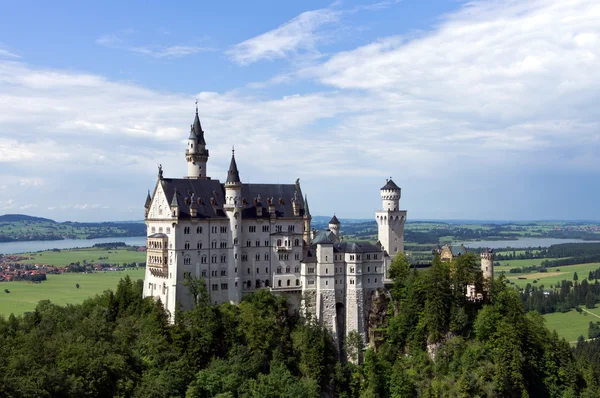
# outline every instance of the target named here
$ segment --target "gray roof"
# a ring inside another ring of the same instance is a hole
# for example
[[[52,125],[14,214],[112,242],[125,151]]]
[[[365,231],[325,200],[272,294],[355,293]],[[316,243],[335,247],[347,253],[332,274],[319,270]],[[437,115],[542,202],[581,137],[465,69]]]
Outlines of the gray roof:
[[[171,207],[177,207],[179,206],[178,193],[176,188],[175,187],[174,192],[171,202]]]
[[[167,238],[168,236],[166,234],[162,233],[157,233],[153,234],[147,237],[152,238]]]
[[[341,225],[340,224],[340,223],[336,216],[334,215],[330,221],[329,220],[329,224]]]
[[[194,121],[192,127],[191,125],[190,138],[194,138],[197,139],[199,145],[206,145],[206,143],[204,137],[204,133],[201,126],[198,113],[198,109],[196,106],[196,112]]]
[[[393,182],[391,178],[387,181],[387,183],[380,189],[383,190],[400,190],[400,188]]]
[[[145,204],[145,208],[148,208],[150,206],[151,202],[151,199],[150,192],[148,189],[148,192]]]
[[[234,154],[232,154],[230,165],[227,176],[226,183],[241,183],[237,166]]]
[[[311,243],[315,245],[318,244],[332,244],[334,243],[330,236],[332,233],[329,231],[320,231],[312,241]]]
[[[349,253],[364,253],[379,252],[383,251],[376,246],[368,242],[338,242],[334,244],[334,252]]]
[[[450,246],[449,244],[449,247],[452,253],[453,257],[460,256],[466,254],[466,249],[463,245],[457,246]]]
[[[190,218],[190,208],[192,193],[198,206],[197,213],[197,218],[225,218],[226,214],[223,210],[225,195],[224,185],[219,180],[205,179],[175,179],[165,178],[159,181],[167,197],[168,203],[172,203],[175,190],[177,190],[179,213],[179,218]],[[295,184],[241,184],[241,194],[244,199],[242,213],[242,218],[257,218],[256,207],[253,200],[259,196],[264,200],[271,197],[277,217],[294,217],[292,199],[298,188]],[[269,219],[270,213],[263,207],[262,218]],[[304,216],[304,212],[301,208],[300,217]]]
[[[305,212],[307,216],[310,216],[309,203],[308,205],[307,195],[305,195],[304,206]]]

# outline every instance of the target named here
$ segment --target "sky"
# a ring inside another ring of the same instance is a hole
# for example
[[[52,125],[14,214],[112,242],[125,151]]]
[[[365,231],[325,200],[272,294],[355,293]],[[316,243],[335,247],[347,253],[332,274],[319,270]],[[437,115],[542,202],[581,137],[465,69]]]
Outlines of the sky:
[[[600,4],[597,0],[387,1],[180,1],[176,2],[106,1],[101,2],[4,0],[0,4],[0,213],[22,213],[65,221],[141,220],[147,190],[155,188],[158,163],[163,165],[165,177],[183,177],[187,171],[184,152],[197,101],[209,153],[208,176],[225,181],[233,144],[243,183],[293,183],[299,177],[313,215],[336,215],[341,218],[372,218],[381,205],[379,190],[390,176],[402,189],[401,208],[408,210],[408,219],[478,219],[515,220],[570,219],[600,220],[600,23]]]

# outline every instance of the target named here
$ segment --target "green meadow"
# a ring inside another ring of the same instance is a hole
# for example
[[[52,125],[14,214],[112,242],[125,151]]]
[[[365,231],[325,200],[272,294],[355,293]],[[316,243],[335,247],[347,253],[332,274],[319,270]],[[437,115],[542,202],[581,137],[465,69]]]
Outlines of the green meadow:
[[[600,322],[600,308],[591,309],[585,309],[594,314],[591,314],[583,310],[582,310],[581,314],[574,309],[566,313],[558,313],[546,314],[543,316],[546,321],[546,325],[549,330],[556,330],[557,334],[572,343],[576,342],[580,335],[587,339],[588,337],[588,332],[589,322]]]
[[[24,281],[0,283],[0,315],[7,316],[11,313],[18,314],[34,310],[39,300],[49,300],[55,304],[62,305],[79,303],[108,289],[116,290],[119,280],[127,275],[134,280],[143,279],[145,268],[138,268],[119,271],[88,273],[66,273],[58,275],[51,274],[47,275],[47,280],[37,284]],[[5,293],[4,289],[8,289],[11,293]],[[75,284],[80,284],[79,290]]]
[[[546,273],[535,272],[524,274],[514,274],[506,272],[505,275],[508,280],[514,283],[515,286],[524,287],[529,283],[537,286],[544,285],[544,287],[549,289],[551,285],[555,285],[559,283],[563,280],[573,280],[574,273],[577,272],[579,282],[588,277],[589,272],[600,268],[600,263],[589,263],[548,268]],[[496,267],[495,271],[498,276],[502,268],[500,267]],[[524,279],[517,279],[519,278],[526,278]],[[537,282],[533,283],[535,279]]]
[[[28,253],[22,254],[25,256],[30,256],[32,259],[20,261],[23,264],[44,264],[62,267],[70,264],[80,262],[81,265],[85,262],[93,264],[98,263],[117,264],[137,262],[146,262],[146,252],[139,252],[131,250],[121,249],[91,248],[83,248],[81,249],[67,249],[59,251],[47,251]]]

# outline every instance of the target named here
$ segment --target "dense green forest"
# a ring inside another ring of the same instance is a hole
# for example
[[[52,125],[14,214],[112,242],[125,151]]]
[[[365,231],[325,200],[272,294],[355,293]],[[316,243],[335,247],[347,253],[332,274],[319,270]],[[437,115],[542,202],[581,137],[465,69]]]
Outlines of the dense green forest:
[[[566,342],[547,330],[538,312],[526,312],[519,294],[499,281],[489,284],[482,282],[476,255],[468,254],[451,263],[443,263],[436,259],[430,271],[411,271],[402,255],[392,265],[392,300],[383,339],[375,350],[369,348],[363,351],[359,340],[348,339],[346,352],[360,354],[362,361],[359,366],[339,359],[330,334],[310,319],[289,313],[285,300],[264,290],[247,296],[239,306],[210,304],[202,280],[188,280],[186,284],[197,297],[195,308],[178,312],[175,324],[170,324],[161,303],[142,298],[142,281],[121,280],[115,293],[108,291],[81,304],[62,307],[43,300],[33,312],[0,320],[0,397],[79,397],[83,396],[130,397],[361,397],[554,397],[596,397],[600,395],[600,358],[580,342],[574,352]],[[465,299],[466,286],[473,283],[486,293],[484,301],[472,302]]]

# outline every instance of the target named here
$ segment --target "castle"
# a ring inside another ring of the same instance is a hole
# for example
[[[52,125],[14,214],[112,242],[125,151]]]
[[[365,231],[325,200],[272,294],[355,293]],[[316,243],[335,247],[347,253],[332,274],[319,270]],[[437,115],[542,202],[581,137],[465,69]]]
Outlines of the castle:
[[[178,304],[185,309],[193,306],[194,300],[184,282],[187,277],[203,278],[212,303],[239,303],[245,295],[260,289],[268,289],[275,294],[286,296],[291,309],[297,309],[311,315],[328,328],[341,349],[348,332],[357,331],[365,341],[369,331],[368,314],[373,296],[383,292],[388,267],[395,255],[404,250],[404,225],[407,213],[399,208],[401,189],[389,178],[381,189],[382,210],[376,212],[379,241],[377,245],[366,242],[344,242],[340,234],[340,221],[333,215],[327,230],[318,232],[311,229],[311,216],[307,199],[301,190],[299,179],[292,184],[242,184],[234,152],[224,184],[207,176],[209,153],[196,107],[196,115],[191,127],[185,156],[187,163],[187,176],[180,178],[166,178],[159,166],[158,180],[152,194],[148,193],[145,205],[145,220],[147,227],[147,264],[144,283],[144,296],[160,299],[169,313],[172,321]]]

